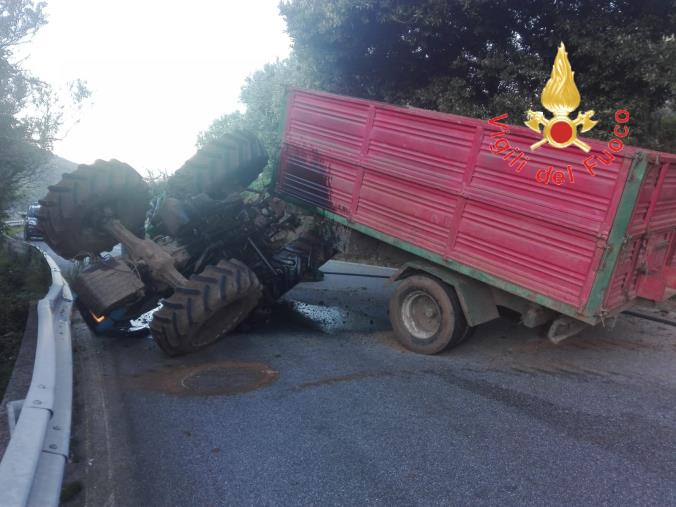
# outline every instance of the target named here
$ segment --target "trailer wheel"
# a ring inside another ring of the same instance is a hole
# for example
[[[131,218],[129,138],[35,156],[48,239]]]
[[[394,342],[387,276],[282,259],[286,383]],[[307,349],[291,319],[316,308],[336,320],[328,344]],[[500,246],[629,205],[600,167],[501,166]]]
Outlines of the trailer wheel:
[[[150,327],[154,339],[159,347],[168,355],[174,356],[191,352],[206,347],[237,327],[257,305],[261,296],[261,286],[255,274],[246,265],[232,258],[230,261],[221,260],[216,266],[208,266],[199,274],[191,276],[189,281],[184,287],[178,287],[170,297],[163,301],[162,308],[155,312]]]
[[[143,179],[131,166],[115,160],[108,161],[98,160],[92,165],[81,165],[71,173],[63,174],[62,179],[58,184],[50,186],[47,196],[41,201],[38,222],[44,234],[45,241],[56,253],[65,258],[79,258],[109,250],[118,242],[100,226],[107,213],[113,216],[134,233],[142,233],[149,201],[147,186]]]
[[[467,324],[454,289],[435,278],[423,275],[413,275],[403,280],[392,295],[389,304],[390,319],[394,330],[401,343],[410,350],[424,354],[435,354],[450,346],[459,345],[467,335]]]

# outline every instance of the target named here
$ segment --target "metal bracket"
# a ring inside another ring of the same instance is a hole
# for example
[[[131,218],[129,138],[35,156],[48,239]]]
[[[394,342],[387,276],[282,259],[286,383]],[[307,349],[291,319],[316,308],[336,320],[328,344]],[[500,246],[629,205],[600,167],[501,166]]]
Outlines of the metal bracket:
[[[580,332],[584,329],[591,326],[581,321],[567,316],[561,316],[552,322],[548,330],[547,335],[548,338],[552,343],[557,344],[566,339]]]
[[[10,436],[13,435],[16,425],[20,416],[22,407],[25,400],[14,400],[7,403],[6,406]]]
[[[404,264],[402,268],[391,277],[389,281],[396,281],[406,277],[417,271],[425,272],[441,280],[455,288],[464,314],[468,324],[473,327],[488,321],[498,318],[499,314],[493,296],[492,290],[488,285],[441,266],[421,261],[412,261]]]

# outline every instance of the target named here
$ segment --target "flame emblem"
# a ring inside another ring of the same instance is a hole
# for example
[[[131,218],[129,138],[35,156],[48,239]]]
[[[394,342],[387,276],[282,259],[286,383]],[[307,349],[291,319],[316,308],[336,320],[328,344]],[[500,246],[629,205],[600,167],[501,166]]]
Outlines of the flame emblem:
[[[565,148],[573,144],[585,152],[590,151],[590,146],[577,138],[577,127],[581,127],[581,132],[585,132],[593,128],[598,122],[592,119],[594,111],[579,112],[574,121],[567,116],[580,106],[581,97],[574,80],[574,75],[563,43],[560,44],[554,63],[551,75],[542,92],[541,102],[544,107],[554,115],[552,119],[547,119],[543,112],[528,110],[525,125],[534,131],[543,134],[543,139],[531,145],[530,149],[535,150],[546,143],[558,148]]]

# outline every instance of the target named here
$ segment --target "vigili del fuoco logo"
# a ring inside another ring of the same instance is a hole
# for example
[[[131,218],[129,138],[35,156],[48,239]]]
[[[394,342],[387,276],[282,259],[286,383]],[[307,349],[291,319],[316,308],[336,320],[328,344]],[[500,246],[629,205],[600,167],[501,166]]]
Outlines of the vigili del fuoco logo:
[[[550,79],[546,84],[541,96],[541,102],[544,108],[551,112],[555,116],[551,119],[547,119],[543,113],[539,111],[527,110],[528,120],[524,123],[532,130],[541,134],[540,125],[544,126],[543,139],[531,145],[530,149],[535,150],[543,144],[548,143],[557,148],[565,148],[573,144],[585,152],[590,152],[590,146],[577,138],[577,128],[581,125],[581,132],[586,132],[593,128],[598,122],[593,120],[594,111],[579,112],[575,120],[571,120],[568,115],[579,107],[581,98],[574,80],[574,75],[565,50],[565,46],[562,42],[558,49]]]
[[[574,79],[574,74],[564,44],[560,43],[550,77],[541,93],[541,105],[554,116],[548,119],[544,112],[528,110],[525,125],[543,137],[529,147],[532,152],[546,144],[559,149],[575,146],[586,153],[592,148],[577,137],[579,128],[580,132],[586,132],[594,128],[599,122],[593,119],[594,110],[580,111],[574,120],[568,116],[580,106],[581,97]],[[508,118],[506,113],[487,120],[490,125],[499,129],[490,136],[496,140],[489,146],[491,151],[502,158],[518,175],[526,168],[530,158],[518,147],[513,146],[506,137],[509,133],[509,125],[500,122]],[[588,156],[580,162],[588,174],[595,176],[594,168],[600,168],[600,165],[609,165],[615,158],[614,154],[622,150],[624,146],[622,139],[628,135],[629,130],[626,124],[630,117],[628,110],[621,109],[615,112],[616,125],[613,131],[615,136],[601,153]],[[547,185],[551,182],[559,187],[566,182],[574,183],[574,169],[572,164],[563,169],[551,167],[537,167],[534,174],[536,182]]]

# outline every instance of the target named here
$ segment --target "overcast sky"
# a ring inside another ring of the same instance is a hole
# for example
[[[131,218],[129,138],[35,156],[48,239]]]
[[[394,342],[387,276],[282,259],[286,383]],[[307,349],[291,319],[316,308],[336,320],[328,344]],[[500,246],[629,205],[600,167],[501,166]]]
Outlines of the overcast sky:
[[[48,0],[48,22],[24,49],[30,54],[23,66],[57,88],[65,89],[66,82],[79,78],[87,81],[92,93],[92,105],[80,113],[80,123],[71,128],[64,140],[56,143],[53,150],[56,154],[78,163],[90,163],[99,158],[116,158],[128,163],[141,172],[147,169],[165,169],[173,171],[192,155],[197,134],[221,114],[241,108],[239,92],[246,77],[264,64],[288,56],[290,42],[277,8],[278,0],[194,0],[190,1],[156,0]],[[73,124],[70,118],[65,129]]]

